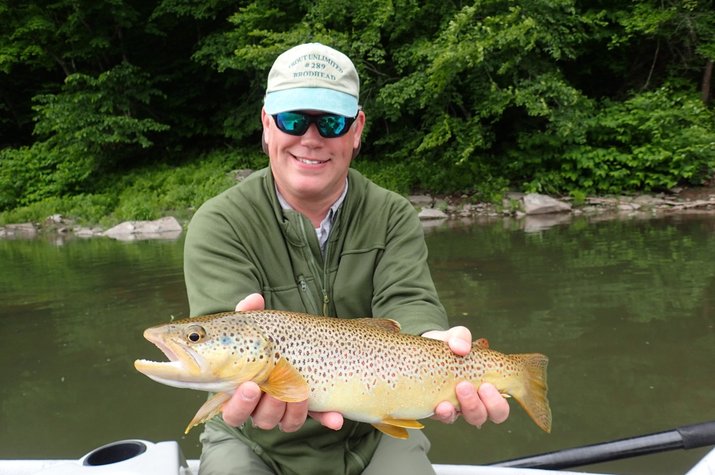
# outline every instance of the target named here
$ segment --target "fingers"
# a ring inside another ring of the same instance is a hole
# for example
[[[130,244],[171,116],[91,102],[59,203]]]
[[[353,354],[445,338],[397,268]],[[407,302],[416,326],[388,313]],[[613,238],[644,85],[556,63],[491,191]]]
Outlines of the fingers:
[[[262,295],[257,293],[253,293],[248,295],[237,304],[235,308],[236,311],[240,311],[263,310],[265,307],[265,303],[264,299]]]
[[[441,402],[435,409],[433,418],[445,423],[452,423],[462,414],[466,422],[480,428],[485,422],[490,421],[498,424],[503,422],[508,418],[510,409],[507,401],[492,384],[484,383],[478,389],[472,384],[468,382],[460,382],[456,388],[456,394],[460,409],[459,412],[450,402]]]
[[[455,422],[458,418],[459,414],[455,406],[448,402],[444,401],[439,403],[435,409],[432,418],[439,421],[447,424],[451,424]]]
[[[251,415],[252,423],[255,427],[266,430],[271,429],[279,425],[286,411],[286,403],[270,396],[263,396],[260,401],[255,410]]]
[[[466,356],[471,350],[471,333],[469,329],[463,326],[457,326],[445,331],[429,331],[422,334],[423,337],[441,340],[446,342],[454,353],[461,356]]]
[[[510,413],[510,407],[507,400],[500,394],[496,387],[488,383],[483,383],[478,389],[479,398],[483,401],[487,411],[489,420],[497,424],[504,422],[508,417]]]
[[[487,421],[488,417],[487,408],[481,400],[476,387],[472,384],[468,382],[460,382],[456,388],[456,393],[465,421],[474,426],[481,427]]]
[[[343,427],[344,420],[343,416],[339,413],[335,412],[310,412],[309,415],[321,423],[321,425],[333,430],[339,430]]]
[[[471,351],[472,343],[471,333],[468,328],[461,326],[457,326],[448,330],[448,339],[446,340],[451,350],[456,354],[462,356],[466,356]]]
[[[224,405],[222,409],[223,417],[226,423],[232,426],[236,427],[240,426],[249,418],[256,408],[261,398],[262,393],[259,387],[253,382],[247,382],[240,385],[229,400]]]
[[[308,416],[308,401],[292,403],[286,403],[263,393],[255,383],[247,382],[240,385],[232,397],[222,408],[223,418],[227,424],[237,427],[242,425],[250,418],[254,426],[261,429],[268,430],[277,427],[284,432],[295,432],[303,426]],[[314,413],[319,415],[318,419],[322,424],[331,429],[338,430],[342,427],[343,419],[339,413]]]
[[[461,413],[469,424],[481,427],[488,418],[487,409],[480,399],[476,387],[472,384],[468,382],[460,382],[455,389],[460,408],[459,412],[455,406],[450,403],[445,401],[440,403],[435,409],[434,418],[444,423],[450,424],[456,421]]]

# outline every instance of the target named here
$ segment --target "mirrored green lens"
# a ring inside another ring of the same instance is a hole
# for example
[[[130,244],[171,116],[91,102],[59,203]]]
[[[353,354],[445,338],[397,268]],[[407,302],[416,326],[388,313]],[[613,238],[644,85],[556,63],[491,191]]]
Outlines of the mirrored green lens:
[[[275,116],[276,123],[279,129],[286,133],[299,136],[304,134],[307,130],[311,122],[310,118],[304,114],[289,112],[283,112],[285,113],[280,113]]]
[[[344,134],[347,128],[346,125],[347,117],[336,115],[323,115],[318,120],[317,124],[320,135],[327,138],[336,137]]]
[[[301,136],[305,134],[311,124],[315,123],[320,135],[325,138],[335,138],[344,135],[356,119],[335,114],[330,114],[312,115],[299,112],[283,112],[272,116],[278,128],[285,133],[296,136]]]

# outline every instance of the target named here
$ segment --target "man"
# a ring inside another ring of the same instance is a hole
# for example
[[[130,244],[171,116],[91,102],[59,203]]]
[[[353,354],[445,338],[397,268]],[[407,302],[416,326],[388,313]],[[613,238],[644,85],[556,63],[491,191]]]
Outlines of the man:
[[[464,326],[447,329],[447,320],[427,267],[427,251],[420,223],[412,206],[402,197],[379,187],[349,167],[359,148],[366,115],[358,107],[359,79],[353,64],[344,54],[319,43],[295,46],[278,57],[269,74],[262,114],[264,148],[269,157],[269,168],[258,171],[239,184],[205,203],[191,221],[185,247],[185,275],[192,316],[229,310],[280,309],[347,318],[370,316],[391,318],[400,322],[403,331],[446,341],[455,353],[463,355],[470,351],[471,334]],[[307,402],[285,403],[261,393],[255,383],[243,383],[222,409],[222,416],[207,422],[202,438],[201,474],[274,473],[367,473],[433,473],[428,457],[429,443],[420,431],[411,431],[410,439],[400,440],[384,436],[369,425],[344,419],[339,413],[308,413]],[[508,417],[509,405],[491,384],[476,387],[463,381],[456,389],[462,416],[476,427],[489,420],[499,423]],[[435,418],[451,424],[460,414],[455,407],[445,401],[435,408]]]

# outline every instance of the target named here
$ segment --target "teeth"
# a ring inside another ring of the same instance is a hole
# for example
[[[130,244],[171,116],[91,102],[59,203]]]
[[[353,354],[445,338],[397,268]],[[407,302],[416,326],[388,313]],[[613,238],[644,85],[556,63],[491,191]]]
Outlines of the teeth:
[[[311,160],[299,158],[298,160],[303,163],[311,165],[317,165],[322,163],[321,161],[317,160]]]

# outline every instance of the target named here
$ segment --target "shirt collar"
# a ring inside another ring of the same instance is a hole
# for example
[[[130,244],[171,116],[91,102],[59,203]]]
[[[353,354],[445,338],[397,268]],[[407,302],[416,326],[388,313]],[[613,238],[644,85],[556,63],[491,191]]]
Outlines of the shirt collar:
[[[315,228],[316,235],[320,246],[321,252],[325,254],[326,245],[331,229],[338,211],[346,196],[348,188],[348,180],[346,177],[345,182],[345,186],[342,193],[330,208],[324,219],[321,222],[318,228]],[[292,206],[289,204],[281,194],[276,185],[276,194],[280,204],[284,210],[293,210]]]
[[[347,193],[348,187],[348,180],[346,177],[345,182],[345,186],[343,191],[336,201],[332,204],[326,216],[321,223],[321,227],[327,220],[332,223],[337,212],[339,208],[345,199]],[[293,210],[293,207],[287,202],[278,189],[275,185],[276,194],[282,209],[287,210]]]

